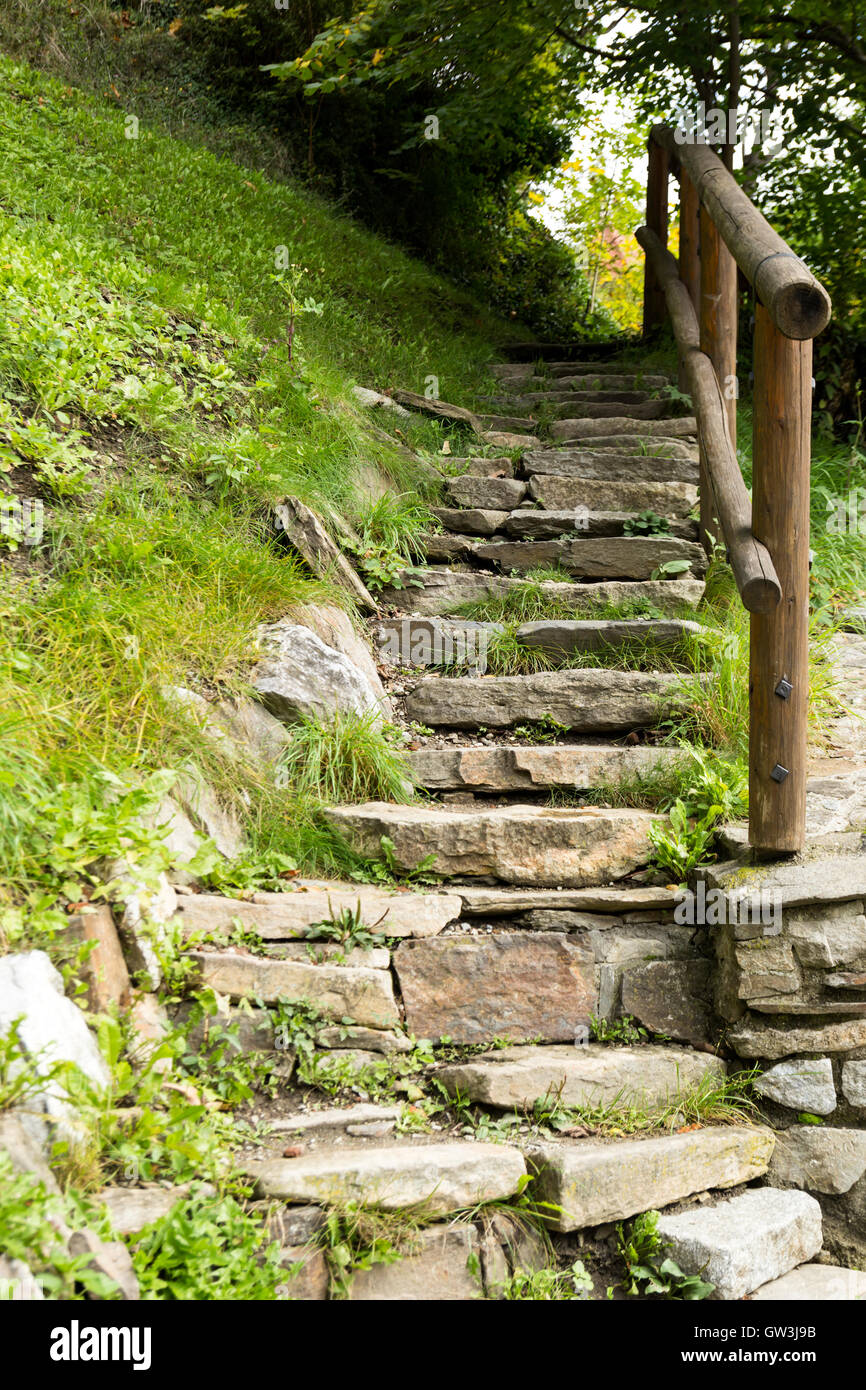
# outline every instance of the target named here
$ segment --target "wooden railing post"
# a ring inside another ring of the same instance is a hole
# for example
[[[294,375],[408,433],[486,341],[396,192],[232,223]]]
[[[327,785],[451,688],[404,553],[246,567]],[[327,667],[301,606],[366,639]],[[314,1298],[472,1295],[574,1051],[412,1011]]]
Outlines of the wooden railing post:
[[[711,217],[705,208],[700,209],[700,346],[712,362],[722,391],[727,425],[732,446],[736,451],[736,369],[737,347],[737,268],[735,259],[724,243]],[[721,541],[705,459],[701,457],[700,473],[700,538],[706,549],[711,549],[711,537]]]
[[[668,229],[668,188],[670,159],[667,151],[651,137],[648,142],[648,160],[646,225],[658,235],[663,245],[667,245]],[[664,322],[666,315],[665,297],[651,266],[645,260],[643,319],[643,334],[647,335],[655,328]]]
[[[697,191],[684,168],[679,166],[679,245],[678,268],[679,277],[685,285],[696,313],[700,314],[700,261],[699,256],[700,206]],[[681,356],[679,365],[678,384],[680,391],[688,391],[687,373]]]
[[[680,167],[679,178],[679,253],[678,264],[680,277],[688,289],[696,313],[700,313],[700,261],[699,257],[700,207],[697,190],[684,168]]]
[[[771,553],[782,590],[782,599],[776,610],[751,615],[750,674],[750,844],[762,851],[795,852],[804,847],[805,829],[808,685],[809,526],[812,342],[789,339],[776,328],[761,302],[756,303],[754,353],[753,532]]]

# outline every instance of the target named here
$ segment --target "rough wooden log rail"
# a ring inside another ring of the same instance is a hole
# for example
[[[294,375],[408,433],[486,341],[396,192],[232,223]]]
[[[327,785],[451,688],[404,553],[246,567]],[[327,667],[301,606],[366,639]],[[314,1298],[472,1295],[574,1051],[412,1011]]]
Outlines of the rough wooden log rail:
[[[673,128],[658,124],[652,128],[651,141],[677,160],[696,190],[700,204],[705,208],[728,248],[776,326],[787,338],[813,339],[827,326],[831,315],[831,303],[828,293],[753,204],[712,149],[701,143],[678,143]]]
[[[742,601],[751,614],[749,700],[750,844],[761,853],[792,853],[804,848],[808,705],[809,503],[812,339],[826,327],[831,315],[830,296],[749,199],[712,149],[702,143],[679,142],[669,125],[653,126],[648,146],[647,225],[636,233],[645,254],[644,334],[652,332],[669,315],[679,351],[682,380],[692,394],[700,437],[700,532],[705,544],[720,525]],[[753,501],[749,497],[736,458],[736,412],[737,266],[755,290],[753,429]],[[679,265],[667,249],[667,188],[671,171],[680,181],[681,236]]]
[[[636,234],[664,294],[689,392],[692,397],[701,443],[731,565],[744,606],[751,612],[769,612],[781,600],[781,586],[768,550],[752,534],[752,506],[728,430],[724,403],[712,361],[700,348],[700,327],[688,289],[680,278],[676,260],[651,230],[642,227]]]

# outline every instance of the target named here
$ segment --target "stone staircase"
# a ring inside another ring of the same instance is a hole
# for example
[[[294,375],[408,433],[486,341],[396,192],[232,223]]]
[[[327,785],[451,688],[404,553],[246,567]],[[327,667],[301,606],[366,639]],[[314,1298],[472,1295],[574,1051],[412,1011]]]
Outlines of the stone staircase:
[[[822,1208],[807,1192],[770,1186],[775,1133],[746,1114],[698,1104],[727,1078],[711,991],[712,949],[709,932],[677,920],[673,894],[648,872],[650,811],[589,801],[599,786],[669,767],[682,754],[657,742],[659,727],[678,706],[682,653],[699,634],[705,560],[691,515],[698,497],[695,421],[670,412],[667,373],[601,362],[554,361],[496,366],[498,415],[477,416],[479,428],[525,436],[528,445],[453,458],[425,567],[386,592],[370,628],[392,705],[406,729],[409,762],[421,795],[414,802],[332,806],[327,819],[357,854],[405,878],[408,888],[296,880],[284,894],[250,893],[240,900],[180,890],[176,918],[184,935],[255,931],[260,950],[195,948],[198,981],[213,989],[249,1052],[275,1049],[270,1006],[302,1000],[319,1011],[318,1055],[360,1078],[330,1109],[302,1086],[264,1113],[243,1160],[259,1201],[277,1202],[295,1234],[286,1240],[297,1298],[326,1297],[309,1241],[328,1207],[366,1206],[424,1222],[398,1263],[361,1271],[349,1296],[365,1299],[498,1298],[511,1272],[547,1268],[558,1250],[585,1250],[595,1297],[605,1298],[616,1223],[658,1208],[661,1231],[681,1269],[713,1282],[715,1298],[771,1297],[856,1298],[851,1271],[811,1262],[822,1252]],[[308,941],[306,932],[347,907],[383,939],[366,950]],[[488,673],[486,658],[504,635],[527,664],[522,674]],[[391,1065],[397,1103],[371,1102],[363,1078]],[[445,1049],[401,1082],[399,1066],[419,1038]],[[548,1237],[504,1210],[527,1187]],[[668,521],[664,535],[629,535],[629,519],[648,509]],[[618,1043],[617,1022],[627,1014],[641,1032]],[[550,615],[513,623],[507,615],[546,609]],[[611,1042],[589,1042],[607,1024]]]

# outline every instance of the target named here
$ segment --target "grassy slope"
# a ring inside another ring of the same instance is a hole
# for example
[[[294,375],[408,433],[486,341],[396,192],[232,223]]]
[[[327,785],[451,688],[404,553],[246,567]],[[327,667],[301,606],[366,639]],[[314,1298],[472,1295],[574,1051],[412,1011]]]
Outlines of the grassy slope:
[[[4,622],[0,635],[0,707],[7,712],[0,749],[0,774],[9,788],[0,826],[3,873],[11,883],[57,882],[78,872],[97,843],[115,843],[118,817],[105,809],[103,768],[127,780],[195,753],[224,788],[255,793],[248,817],[260,848],[272,844],[325,866],[330,850],[308,819],[267,787],[240,787],[159,693],[164,684],[240,688],[254,627],[328,591],[267,543],[267,503],[288,491],[343,519],[383,549],[411,545],[421,478],[351,399],[351,385],[423,387],[426,376],[437,375],[441,394],[471,401],[492,345],[510,331],[429,271],[304,192],[141,125],[136,139],[125,138],[124,115],[92,97],[4,59],[0,70],[0,287],[8,309],[0,331],[0,459],[6,494],[42,497],[46,522],[42,547],[21,547],[2,568]],[[299,315],[290,361],[286,284],[322,311]],[[419,420],[403,423],[410,443],[423,450],[440,444],[439,426]],[[279,246],[296,269],[274,277]],[[375,503],[383,488],[408,500]],[[68,853],[49,849],[67,834]]]

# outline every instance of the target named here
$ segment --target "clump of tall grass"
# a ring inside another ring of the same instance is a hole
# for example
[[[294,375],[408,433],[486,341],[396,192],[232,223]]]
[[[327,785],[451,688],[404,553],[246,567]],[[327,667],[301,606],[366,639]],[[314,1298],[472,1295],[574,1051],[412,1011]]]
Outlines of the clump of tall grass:
[[[361,715],[339,712],[328,720],[310,715],[291,729],[290,741],[281,759],[277,774],[277,785],[285,788],[301,801],[314,798],[325,804],[373,801],[410,802],[414,794],[408,766],[395,732],[374,711]]]

